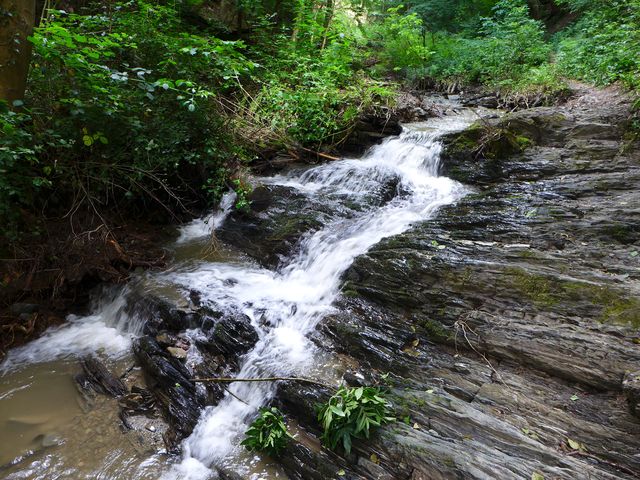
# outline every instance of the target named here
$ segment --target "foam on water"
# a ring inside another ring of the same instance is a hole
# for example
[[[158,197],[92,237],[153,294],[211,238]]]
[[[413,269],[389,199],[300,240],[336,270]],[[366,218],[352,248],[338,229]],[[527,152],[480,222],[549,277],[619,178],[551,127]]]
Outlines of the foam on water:
[[[180,227],[179,236],[176,242],[178,244],[183,244],[206,237],[211,235],[213,231],[221,225],[233,206],[236,199],[236,193],[232,191],[224,194],[221,200],[219,208],[216,212],[210,215],[192,220],[192,221]]]
[[[251,318],[260,335],[259,343],[244,358],[239,377],[255,377],[301,375],[310,367],[314,357],[314,348],[305,335],[330,311],[340,289],[340,277],[356,257],[364,253],[383,238],[401,233],[414,223],[430,218],[439,207],[454,202],[465,194],[465,188],[455,181],[438,175],[441,146],[436,138],[444,132],[461,128],[469,123],[469,119],[457,117],[454,122],[442,122],[436,130],[408,131],[374,148],[362,160],[348,159],[333,162],[296,174],[266,178],[266,183],[291,186],[308,195],[362,197],[368,195],[375,186],[394,176],[400,177],[400,189],[408,194],[397,197],[381,207],[365,211],[354,217],[336,218],[319,231],[305,238],[296,254],[276,271],[239,265],[203,263],[188,271],[168,273],[165,280],[202,291],[204,298],[225,309],[240,310]],[[213,473],[207,467],[233,465],[240,439],[255,411],[273,397],[275,386],[269,383],[235,383],[229,387],[235,396],[227,395],[217,406],[207,408],[191,436],[184,441],[184,460],[165,477],[195,480],[209,478]]]
[[[143,319],[131,317],[125,312],[127,299],[124,291],[119,289],[101,297],[99,304],[93,308],[94,313],[87,316],[79,316],[71,315],[67,318],[68,322],[60,327],[50,329],[39,338],[21,347],[10,350],[5,360],[0,366],[0,373],[4,373],[28,364],[46,362],[73,356],[80,356],[96,352],[100,352],[108,356],[117,357],[129,353],[132,339],[141,333],[143,325]]]
[[[359,209],[340,209],[322,229],[304,237],[294,255],[274,271],[258,267],[248,262],[188,262],[175,265],[171,271],[152,275],[153,282],[200,291],[203,300],[223,309],[247,314],[259,334],[259,340],[254,349],[244,356],[238,377],[254,377],[304,375],[310,371],[315,357],[314,347],[306,337],[323,316],[332,311],[334,302],[340,291],[340,277],[354,260],[384,238],[406,231],[413,224],[430,218],[442,206],[456,201],[467,192],[462,184],[438,175],[441,146],[437,139],[444,132],[460,129],[472,122],[472,117],[458,115],[415,127],[374,147],[363,159],[343,159],[302,171],[264,179],[264,183],[288,186],[330,205],[357,204],[366,206]],[[276,392],[273,383],[232,383],[228,388],[236,396],[228,395],[216,406],[205,409],[193,434],[183,442],[183,459],[166,474],[166,478],[199,480],[215,477],[215,467],[238,466],[238,444],[246,427],[258,408],[266,404]],[[131,340],[142,332],[143,320],[126,314],[126,290],[104,297],[91,316],[71,317],[66,325],[50,330],[38,340],[11,351],[0,368],[0,373],[17,369],[19,365],[102,351],[105,355],[118,356],[130,352]],[[204,219],[199,219],[182,227],[178,243],[192,242],[207,236],[224,222],[235,201],[234,194],[226,194],[219,212]],[[387,184],[397,183],[399,195],[383,204],[369,201],[373,192]],[[198,361],[198,355],[194,348],[189,360]],[[199,331],[188,332],[190,337],[197,338]]]

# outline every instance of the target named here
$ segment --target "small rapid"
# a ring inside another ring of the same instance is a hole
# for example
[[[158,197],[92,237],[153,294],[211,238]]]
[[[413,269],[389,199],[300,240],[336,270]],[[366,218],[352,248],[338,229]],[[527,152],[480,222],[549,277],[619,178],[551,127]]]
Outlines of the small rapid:
[[[202,303],[223,311],[248,315],[260,338],[255,347],[241,358],[239,377],[312,376],[323,370],[321,356],[307,336],[323,317],[334,310],[334,302],[340,294],[342,275],[357,257],[385,238],[402,233],[416,223],[431,219],[439,208],[457,201],[469,191],[462,184],[439,175],[442,146],[438,139],[446,132],[463,129],[478,117],[473,110],[463,110],[455,114],[408,126],[400,136],[387,139],[359,159],[346,158],[310,168],[293,169],[284,174],[256,179],[257,183],[290,188],[333,211],[323,228],[303,236],[294,252],[273,270],[261,267],[244,256],[219,257],[215,260],[205,258],[188,258],[175,262],[167,271],[142,275],[134,283],[145,290],[177,292],[186,298],[193,289],[199,293]],[[275,384],[263,382],[231,383],[227,394],[219,403],[204,410],[194,431],[183,442],[183,457],[168,469],[156,455],[151,463],[164,471],[161,478],[199,480],[216,478],[216,469],[250,472],[250,461],[239,446],[243,433],[259,407],[268,404],[275,394]],[[130,355],[132,341],[142,333],[145,319],[137,317],[127,306],[132,288],[125,287],[105,293],[88,316],[70,316],[67,324],[49,331],[39,339],[23,347],[12,350],[0,366],[0,376],[9,375],[27,365],[65,360],[96,352],[118,360]],[[191,252],[190,245],[203,245],[213,232],[223,225],[235,202],[235,194],[225,194],[218,212],[182,226],[175,248]],[[390,185],[395,190],[382,201],[375,195]],[[197,361],[196,341],[192,344],[189,360]],[[195,339],[200,333],[197,328],[186,333]],[[132,471],[132,478],[144,478]],[[144,463],[137,468],[147,468]]]
[[[298,173],[264,179],[265,183],[293,187],[307,195],[315,195],[326,200],[346,197],[355,200],[368,195],[375,186],[394,176],[399,178],[398,191],[403,192],[381,207],[363,210],[359,215],[334,219],[322,229],[304,239],[295,255],[274,271],[256,267],[222,264],[200,264],[191,271],[167,273],[166,280],[202,292],[205,299],[227,309],[238,309],[249,317],[260,334],[260,341],[245,357],[238,377],[254,377],[304,375],[314,364],[314,345],[305,337],[330,310],[340,291],[340,277],[356,258],[384,238],[402,233],[414,223],[428,219],[442,206],[453,203],[467,193],[464,186],[448,178],[438,176],[441,145],[437,139],[444,132],[461,128],[469,122],[462,117],[449,122],[441,122],[435,130],[407,130],[398,137],[389,139],[373,149],[362,159],[346,159],[326,164]],[[249,421],[258,407],[266,404],[275,393],[275,387],[268,383],[232,383],[231,392],[217,406],[206,409],[191,436],[185,440],[183,461],[164,478],[197,479],[210,478],[210,465],[225,466],[234,462],[234,452]]]

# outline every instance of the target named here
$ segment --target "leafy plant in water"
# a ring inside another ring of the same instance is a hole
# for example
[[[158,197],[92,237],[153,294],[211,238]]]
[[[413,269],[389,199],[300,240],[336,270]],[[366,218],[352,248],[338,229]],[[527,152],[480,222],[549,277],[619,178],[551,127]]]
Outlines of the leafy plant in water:
[[[334,450],[341,444],[347,454],[351,452],[352,438],[369,438],[371,430],[396,420],[391,414],[391,406],[381,389],[376,387],[361,387],[353,388],[341,387],[319,410],[318,419],[322,426],[323,430],[322,440],[324,445]]]
[[[286,445],[291,436],[287,431],[282,414],[276,407],[261,409],[259,415],[251,424],[249,428],[245,433],[246,437],[240,444],[244,446],[250,451],[256,451],[263,452],[276,457]]]

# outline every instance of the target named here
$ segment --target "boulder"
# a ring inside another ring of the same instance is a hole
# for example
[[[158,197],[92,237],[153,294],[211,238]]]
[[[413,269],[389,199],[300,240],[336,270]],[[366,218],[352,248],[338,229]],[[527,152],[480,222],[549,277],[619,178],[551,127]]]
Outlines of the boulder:
[[[265,266],[274,268],[282,259],[292,253],[302,236],[320,229],[331,217],[325,206],[296,191],[294,188],[275,185],[266,185],[255,188],[248,198],[250,206],[248,211],[234,211],[216,232],[218,238],[238,248]]]
[[[241,314],[224,316],[214,324],[210,331],[206,332],[206,340],[200,340],[198,345],[214,355],[221,355],[227,358],[233,358],[248,352],[254,347],[259,338],[256,329],[252,326],[251,321],[248,316]]]
[[[195,383],[191,380],[193,376],[181,361],[171,356],[165,349],[161,348],[153,337],[145,336],[136,339],[133,348],[135,354],[150,382],[151,388],[170,426],[170,431],[165,439],[169,450],[174,451],[178,448],[179,442],[191,433],[197,423],[200,416],[200,410],[204,407],[206,398],[203,392],[197,388]]]

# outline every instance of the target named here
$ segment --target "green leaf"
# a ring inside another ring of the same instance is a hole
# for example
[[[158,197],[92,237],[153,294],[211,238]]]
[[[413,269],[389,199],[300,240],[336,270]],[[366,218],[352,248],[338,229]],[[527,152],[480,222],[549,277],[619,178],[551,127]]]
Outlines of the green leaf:
[[[343,442],[343,447],[346,453],[349,454],[351,450],[352,443],[350,434],[346,433],[342,438]]]
[[[363,392],[363,388],[361,387],[359,388],[357,388],[354,392],[355,399],[358,400],[362,397]]]
[[[286,445],[291,436],[287,431],[283,416],[277,408],[273,407],[270,409],[261,409],[259,415],[245,432],[245,439],[240,443],[249,450],[263,451],[271,455],[277,456]]]
[[[531,480],[544,480],[544,476],[541,474],[537,472],[533,472],[531,478]]]
[[[82,137],[84,145],[89,146],[91,146],[94,142],[93,138],[89,135],[83,135],[83,137]]]

